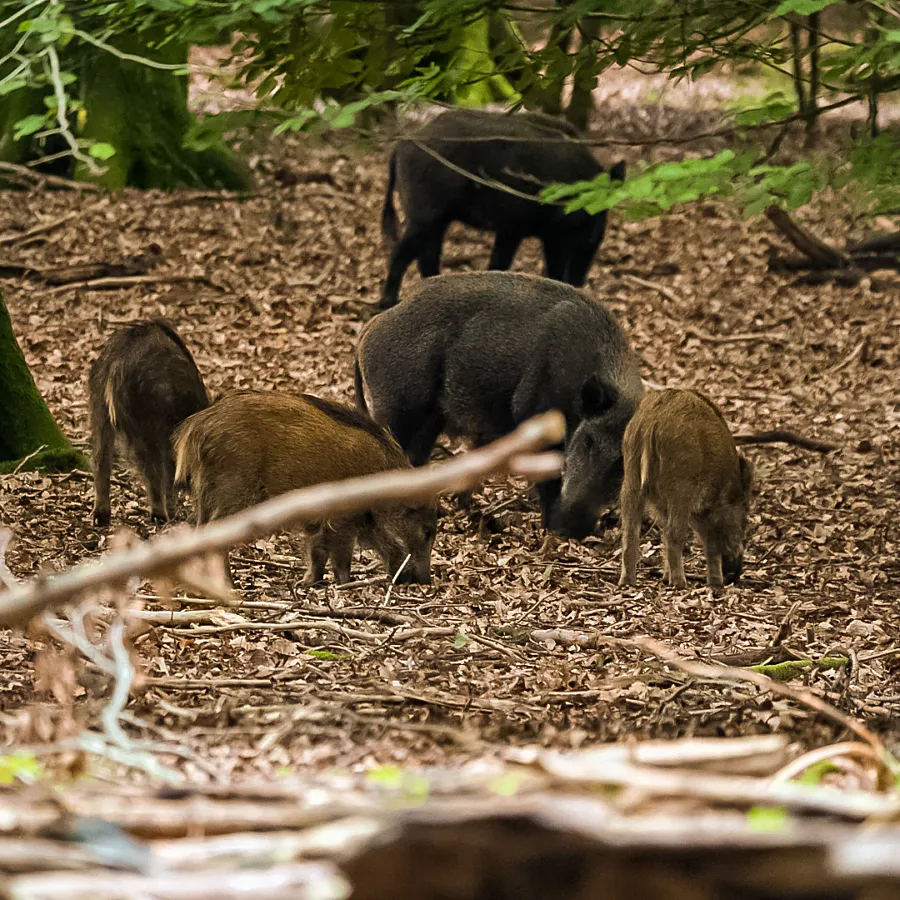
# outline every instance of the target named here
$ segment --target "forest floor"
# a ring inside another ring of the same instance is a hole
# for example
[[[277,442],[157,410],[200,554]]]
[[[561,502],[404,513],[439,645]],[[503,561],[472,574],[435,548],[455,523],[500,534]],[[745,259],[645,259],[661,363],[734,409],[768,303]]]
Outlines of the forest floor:
[[[846,655],[850,666],[809,669],[806,683],[900,750],[900,514],[899,311],[895,294],[876,292],[867,280],[856,287],[812,286],[767,270],[767,253],[789,250],[765,218],[747,223],[727,204],[708,203],[633,224],[614,216],[588,286],[614,310],[654,384],[698,388],[717,401],[735,433],[783,428],[840,445],[828,455],[783,445],[747,447],[758,474],[742,583],[714,596],[705,586],[697,550],[688,557],[689,590],[670,590],[661,584],[658,532],[647,529],[637,589],[617,588],[619,529],[612,518],[587,541],[544,544],[536,505],[516,479],[495,479],[479,496],[475,515],[446,497],[435,548],[433,585],[387,589],[372,558],[357,554],[350,588],[302,588],[303,541],[283,534],[232,554],[245,606],[225,612],[194,598],[174,605],[197,613],[195,622],[153,627],[134,639],[142,670],[125,725],[129,733],[181,748],[165,761],[197,778],[274,775],[290,769],[453,763],[521,743],[566,748],[617,739],[780,732],[805,749],[841,737],[840,730],[803,707],[767,694],[680,675],[640,650],[598,644],[595,650],[532,637],[535,631],[566,628],[620,639],[646,635],[703,658],[764,661],[768,651],[808,659]],[[128,288],[51,287],[37,278],[4,276],[0,286],[37,384],[64,430],[80,445],[88,441],[86,378],[89,365],[115,324],[150,315],[170,316],[189,345],[212,392],[243,388],[303,391],[350,402],[353,345],[378,296],[386,262],[378,227],[385,183],[385,151],[286,138],[261,151],[255,162],[260,190],[243,200],[198,192],[100,194],[46,191],[4,193],[0,202],[3,263],[41,270],[93,263],[120,264],[141,255],[152,263],[149,281]],[[123,466],[114,485],[112,532],[91,525],[91,477],[17,474],[0,480],[0,523],[14,531],[6,562],[18,578],[57,570],[102,553],[121,527],[145,537],[154,532],[137,477]],[[40,661],[45,645],[19,633],[0,631],[0,725],[6,744],[50,740],[81,723],[96,724],[109,686],[88,667],[68,686]],[[837,241],[870,228],[836,199],[803,212],[818,235]],[[447,272],[486,266],[488,239],[455,226],[445,247]],[[678,124],[612,106],[604,111],[604,129],[621,134],[633,120],[670,136]],[[539,272],[537,247],[527,244],[516,261],[516,270]],[[145,609],[168,609],[152,584],[140,589]],[[390,622],[346,617],[371,612],[394,614]],[[54,223],[43,234],[22,241],[24,230]],[[706,131],[701,112],[686,127]],[[706,151],[687,144],[670,153]]]

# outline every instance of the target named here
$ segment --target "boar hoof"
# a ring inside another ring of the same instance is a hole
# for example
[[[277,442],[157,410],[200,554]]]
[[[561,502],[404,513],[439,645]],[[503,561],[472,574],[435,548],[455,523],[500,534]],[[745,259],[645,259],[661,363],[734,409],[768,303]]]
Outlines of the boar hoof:
[[[151,512],[150,518],[151,522],[157,525],[164,525],[169,521],[169,517],[166,513],[158,511]]]
[[[669,581],[671,587],[675,589],[683,590],[687,588],[687,583],[685,578],[682,576],[679,578],[670,578]]]
[[[302,579],[301,585],[305,587],[310,587],[324,584],[325,580],[324,575],[316,573],[310,572]]]
[[[99,526],[101,527],[109,525],[111,517],[109,509],[95,509],[93,512],[93,521],[95,526]]]
[[[636,577],[631,576],[631,577],[623,573],[619,576],[618,585],[621,587],[634,586],[636,583]]]

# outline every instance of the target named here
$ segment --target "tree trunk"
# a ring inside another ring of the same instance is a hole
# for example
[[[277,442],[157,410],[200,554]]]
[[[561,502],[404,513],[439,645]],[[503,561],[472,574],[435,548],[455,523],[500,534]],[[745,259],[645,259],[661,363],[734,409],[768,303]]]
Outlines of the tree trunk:
[[[806,132],[805,147],[810,148],[815,147],[818,137],[818,124],[819,56],[819,42],[820,13],[816,12],[808,16],[807,23],[807,44],[810,60],[809,72],[810,72],[807,100],[806,119]]]
[[[792,67],[793,81],[798,107],[798,112],[802,115],[806,110],[806,95],[803,77],[803,53],[801,41],[801,27],[796,17],[792,15],[789,22],[792,56]]]
[[[0,422],[4,423],[0,431],[0,472],[14,471],[23,459],[33,454],[23,465],[24,469],[43,469],[49,471],[69,471],[75,468],[89,469],[89,462],[84,455],[72,448],[53,418],[39,393],[15,336],[6,306],[0,297]]]
[[[187,107],[187,77],[126,60],[79,41],[74,41],[62,51],[62,67],[79,75],[73,88],[84,105],[84,113],[69,122],[77,138],[111,144],[117,153],[103,163],[105,173],[96,177],[70,156],[55,163],[54,174],[71,175],[80,180],[90,180],[112,189],[126,187],[173,189],[179,187],[246,189],[250,184],[249,170],[219,138],[207,139],[201,149],[182,146],[194,120]],[[45,88],[21,88],[0,99],[0,159],[17,162],[33,161],[58,150],[59,137],[52,147],[34,137],[12,142],[12,132],[15,122],[37,109],[44,111],[43,97],[49,90]],[[119,51],[173,65],[187,65],[188,45],[174,40],[153,51],[135,37],[116,39],[115,46]]]

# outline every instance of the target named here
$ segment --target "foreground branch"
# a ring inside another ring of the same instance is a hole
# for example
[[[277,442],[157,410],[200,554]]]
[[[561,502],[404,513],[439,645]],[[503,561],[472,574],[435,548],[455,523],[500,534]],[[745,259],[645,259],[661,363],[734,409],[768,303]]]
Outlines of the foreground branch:
[[[519,472],[536,479],[556,476],[561,466],[560,454],[548,453],[530,459],[528,455],[559,443],[565,434],[565,422],[560,412],[552,411],[529,420],[512,433],[483,448],[457,456],[446,463],[417,469],[396,471],[318,485],[282,495],[199,529],[167,532],[132,549],[108,555],[100,561],[85,562],[57,576],[39,577],[0,594],[0,627],[22,625],[48,607],[78,597],[86,591],[121,582],[130,577],[170,573],[190,559],[212,553],[223,553],[238,544],[260,539],[282,529],[302,523],[352,514],[390,503],[425,501],[442,493],[473,489],[494,473]]]

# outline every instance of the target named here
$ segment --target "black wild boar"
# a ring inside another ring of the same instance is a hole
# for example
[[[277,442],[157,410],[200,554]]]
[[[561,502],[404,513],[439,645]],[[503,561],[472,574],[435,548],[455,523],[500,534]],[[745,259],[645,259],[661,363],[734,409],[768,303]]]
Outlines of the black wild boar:
[[[708,585],[715,587],[738,580],[742,569],[744,540],[752,485],[752,466],[738,450],[719,409],[698,391],[666,390],[646,395],[623,436],[624,478],[621,494],[622,558],[620,585],[634,584],[639,551],[640,529],[645,503],[649,503],[660,525],[665,543],[665,578],[673,587],[685,588],[682,553],[692,526],[705,547]]]
[[[106,525],[110,519],[110,480],[117,439],[130,451],[145,478],[153,519],[167,521],[174,511],[174,465],[170,441],[174,428],[187,417],[209,405],[209,399],[200,374],[190,352],[168,321],[157,318],[147,321],[136,321],[117,331],[107,343],[91,367],[89,379],[95,498],[93,516],[95,524]]]
[[[393,437],[380,426],[356,410],[305,394],[293,395],[271,392],[236,391],[226,394],[212,406],[186,420],[175,433],[176,484],[189,488],[196,501],[198,525],[224,517],[274,496],[311,485],[390,470],[410,468],[409,461]],[[349,582],[352,553],[357,542],[377,552],[390,576],[396,573],[409,553],[410,558],[397,581],[430,583],[430,558],[436,525],[437,503],[426,503],[409,508],[387,507],[354,516],[307,526],[309,567],[305,584],[321,582],[329,557],[338,583]]]
[[[356,395],[358,405],[393,432],[415,466],[425,464],[440,432],[467,437],[480,446],[509,432],[531,416],[556,408],[566,417],[567,433],[562,503],[559,478],[538,483],[544,526],[574,537],[583,537],[593,529],[600,507],[616,500],[621,479],[621,438],[642,394],[638,363],[613,315],[599,302],[567,284],[539,277],[505,272],[486,272],[437,276],[421,282],[409,300],[373,318],[362,332],[356,355]]]
[[[396,304],[404,274],[413,260],[417,260],[422,277],[438,275],[444,232],[453,221],[496,233],[488,269],[509,270],[522,239],[536,235],[543,243],[546,276],[581,287],[606,231],[607,211],[592,215],[582,210],[566,215],[562,207],[532,200],[546,185],[593,179],[604,170],[588,149],[574,140],[579,134],[567,123],[538,113],[510,115],[470,110],[450,110],[438,116],[420,130],[415,141],[401,140],[390,157],[388,186],[382,216],[382,231],[391,242],[397,241],[397,218],[392,199],[397,185],[406,219],[403,236],[393,247],[381,301],[382,309]],[[613,180],[625,180],[625,162],[616,163],[608,173]],[[486,180],[503,184],[528,197],[518,196],[481,183]]]

